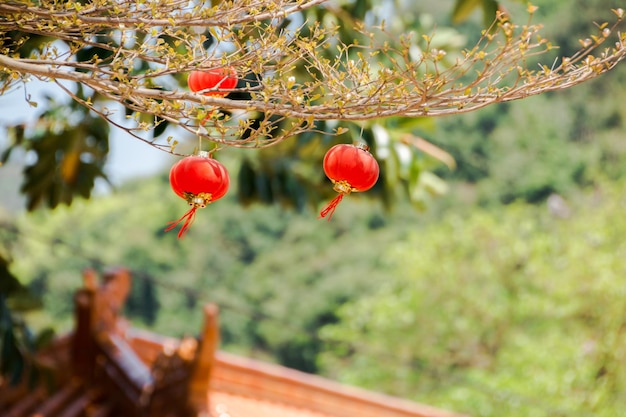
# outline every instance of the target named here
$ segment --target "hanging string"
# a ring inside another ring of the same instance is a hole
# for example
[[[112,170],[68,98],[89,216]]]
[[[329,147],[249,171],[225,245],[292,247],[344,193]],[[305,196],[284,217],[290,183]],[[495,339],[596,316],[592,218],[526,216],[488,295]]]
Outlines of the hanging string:
[[[184,220],[183,226],[181,228],[178,234],[178,238],[181,239],[186,233],[193,223],[195,219],[195,214],[198,207],[194,206],[185,213],[182,217],[175,221],[169,222],[167,228],[163,231],[167,232],[175,228],[180,222]]]
[[[330,201],[324,209],[320,212],[320,217],[318,218],[323,218],[327,216],[328,216],[327,221],[330,221],[338,205],[342,200],[345,194],[343,193],[338,194],[333,200]]]

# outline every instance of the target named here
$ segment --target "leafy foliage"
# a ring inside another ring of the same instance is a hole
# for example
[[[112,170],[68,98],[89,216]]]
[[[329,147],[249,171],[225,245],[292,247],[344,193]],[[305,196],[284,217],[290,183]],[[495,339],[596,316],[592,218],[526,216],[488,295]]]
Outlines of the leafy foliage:
[[[414,233],[405,241],[395,245],[386,253],[394,267],[379,291],[339,308],[339,323],[325,327],[322,334],[331,348],[322,355],[323,369],[343,381],[418,399],[424,402],[483,416],[576,414],[575,410],[601,416],[619,416],[626,391],[625,351],[626,335],[622,312],[625,307],[626,269],[622,261],[626,255],[623,237],[626,230],[623,214],[626,204],[623,186],[605,186],[579,200],[570,218],[556,218],[543,206],[511,205],[494,212],[476,211],[466,216],[451,213],[441,222]]]
[[[43,205],[53,209],[60,204],[70,204],[76,195],[87,198],[91,195],[96,179],[107,179],[104,168],[109,149],[108,142],[109,126],[103,119],[92,114],[84,107],[75,102],[65,103],[57,103],[50,99],[36,126],[27,128],[21,125],[12,127],[10,132],[14,141],[5,151],[0,159],[0,163],[6,162],[15,147],[21,147],[30,152],[34,162],[26,166],[23,172],[24,180],[21,189],[27,200],[27,208],[31,210]]]
[[[404,206],[389,214],[358,196],[351,196],[330,223],[316,219],[313,211],[299,214],[276,207],[254,206],[241,208],[233,194],[200,212],[193,229],[182,242],[162,232],[164,225],[186,207],[172,192],[136,211],[137,201],[152,201],[165,186],[165,177],[127,185],[118,194],[20,220],[14,273],[26,278],[26,286],[45,286],[46,322],[34,321],[39,327],[53,323],[59,331],[70,327],[72,291],[80,284],[79,269],[123,263],[134,271],[135,281],[127,312],[136,324],[173,337],[196,332],[200,326],[200,303],[214,300],[221,308],[223,348],[403,396],[476,415],[517,415],[528,412],[547,416],[576,410],[611,417],[619,415],[619,398],[624,395],[623,344],[624,275],[623,212],[626,202],[622,184],[604,185],[582,197],[571,194],[569,217],[557,217],[543,206],[515,204],[489,210],[449,211],[442,221],[432,221]],[[567,210],[553,213],[567,216]]]
[[[302,369],[313,371],[317,369],[316,356],[322,346],[315,333],[321,325],[334,321],[334,312],[337,307],[358,294],[367,293],[385,279],[384,263],[379,246],[370,244],[369,236],[373,236],[383,246],[406,234],[402,229],[386,229],[387,219],[381,207],[373,208],[363,196],[353,195],[344,201],[331,222],[318,220],[315,211],[307,208],[302,214],[275,206],[240,206],[234,193],[198,212],[194,226],[184,240],[177,241],[163,231],[167,222],[186,210],[186,203],[169,191],[166,176],[125,185],[115,196],[94,199],[90,202],[77,201],[71,208],[33,214],[19,222],[19,237],[15,255],[19,260],[14,269],[27,286],[45,287],[43,298],[49,318],[44,322],[34,320],[37,327],[51,325],[60,330],[67,330],[71,325],[73,291],[81,284],[79,271],[87,267],[99,269],[120,263],[132,270],[135,278],[127,312],[137,326],[147,326],[162,334],[177,336],[196,332],[200,326],[201,315],[198,307],[202,302],[215,301],[222,307],[222,334],[224,347],[268,358]],[[405,208],[397,214],[401,218],[418,220],[418,213]],[[308,299],[307,308],[302,308],[301,299]],[[156,200],[160,203],[137,205]]]
[[[21,382],[26,378],[32,380],[36,373],[36,369],[31,366],[30,356],[37,348],[42,346],[50,340],[53,334],[52,329],[44,329],[38,334],[33,333],[23,319],[23,314],[34,309],[41,308],[40,300],[36,297],[23,286],[12,272],[10,267],[13,260],[10,255],[7,242],[12,241],[5,231],[16,231],[11,227],[2,222],[0,229],[0,375],[7,377],[9,383],[14,384]]]
[[[456,0],[452,13],[452,21],[457,24],[469,18],[476,8],[482,9],[483,13],[483,21],[484,27],[489,27],[493,21],[500,7],[498,2],[494,0]]]
[[[626,117],[622,104],[623,96],[613,87],[626,82],[626,68],[618,68],[605,78],[558,94],[548,94],[513,103],[483,109],[477,112],[438,120],[437,130],[422,133],[426,139],[448,151],[457,162],[454,172],[436,166],[433,171],[447,181],[461,181],[472,185],[473,200],[485,205],[507,203],[518,200],[533,202],[542,202],[552,193],[566,194],[580,187],[590,186],[597,176],[615,179],[624,176],[623,128]],[[535,1],[539,8],[537,12],[553,37],[562,27],[571,39],[585,38],[584,26],[579,9],[583,7],[587,14],[603,15],[603,9],[617,6],[616,1],[601,0],[592,2],[577,2],[575,7],[565,7],[550,1]],[[564,42],[562,49],[571,50],[580,44],[575,40],[574,44]]]

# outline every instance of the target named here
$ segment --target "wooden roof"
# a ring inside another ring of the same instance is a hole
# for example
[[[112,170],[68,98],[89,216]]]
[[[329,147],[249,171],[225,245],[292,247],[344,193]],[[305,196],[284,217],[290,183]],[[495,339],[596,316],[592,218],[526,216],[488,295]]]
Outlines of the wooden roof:
[[[38,353],[32,364],[42,377],[34,388],[23,384],[14,387],[0,381],[0,416],[5,417],[255,417],[462,417],[457,414],[409,401],[337,383],[328,379],[284,367],[218,351],[218,309],[212,305],[204,307],[205,323],[199,338],[173,339],[128,327],[119,313],[130,287],[130,276],[125,269],[117,269],[104,276],[104,285],[97,286],[93,272],[85,273],[85,287],[76,293],[76,325],[73,333],[55,341],[53,345]]]

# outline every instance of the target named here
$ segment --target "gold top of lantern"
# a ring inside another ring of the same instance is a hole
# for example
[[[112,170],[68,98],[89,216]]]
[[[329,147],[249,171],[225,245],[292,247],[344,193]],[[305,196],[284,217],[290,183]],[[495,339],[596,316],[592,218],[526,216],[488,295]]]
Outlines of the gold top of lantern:
[[[212,198],[212,194],[203,192],[204,193],[193,194],[185,192],[184,194],[185,198],[189,205],[195,208],[204,208],[211,202]]]
[[[336,180],[330,180],[334,183],[333,190],[337,192],[343,194],[349,194],[354,191],[358,191],[357,189],[352,187],[346,180],[334,181]]]

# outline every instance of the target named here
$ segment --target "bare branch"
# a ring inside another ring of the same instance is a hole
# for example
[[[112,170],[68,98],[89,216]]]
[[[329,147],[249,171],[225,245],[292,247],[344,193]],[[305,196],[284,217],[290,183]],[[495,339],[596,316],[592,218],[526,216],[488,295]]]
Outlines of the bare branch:
[[[558,58],[552,66],[538,65],[529,68],[527,63],[555,49],[538,35],[539,26],[528,24],[517,27],[502,15],[473,47],[451,62],[446,62],[446,52],[431,47],[432,36],[413,37],[409,34],[399,39],[387,33],[384,28],[359,29],[367,43],[344,44],[337,33],[337,28],[304,21],[297,28],[285,23],[285,17],[295,14],[303,18],[302,11],[321,4],[324,0],[226,0],[211,8],[182,1],[133,1],[95,0],[87,6],[58,0],[47,0],[47,8],[29,1],[0,3],[0,30],[14,30],[64,41],[66,50],[51,41],[26,56],[19,56],[21,45],[0,38],[0,92],[32,75],[43,80],[65,80],[79,83],[135,112],[151,114],[192,134],[223,145],[242,147],[265,147],[316,128],[315,122],[326,120],[363,120],[394,116],[443,116],[472,111],[489,105],[571,87],[594,78],[610,70],[626,57],[626,36],[616,30],[624,17],[622,9],[614,10],[618,21],[611,27],[603,23],[574,56]],[[234,91],[244,96],[231,99],[184,91],[179,86],[188,72],[206,67],[232,67],[239,75],[239,87]],[[156,125],[137,122],[136,128],[124,128],[130,132],[153,129]],[[111,118],[86,101],[79,101],[111,122]],[[421,54],[415,58],[410,52],[419,42]],[[614,37],[614,46],[602,47],[610,37]],[[203,46],[210,38],[211,47]]]

